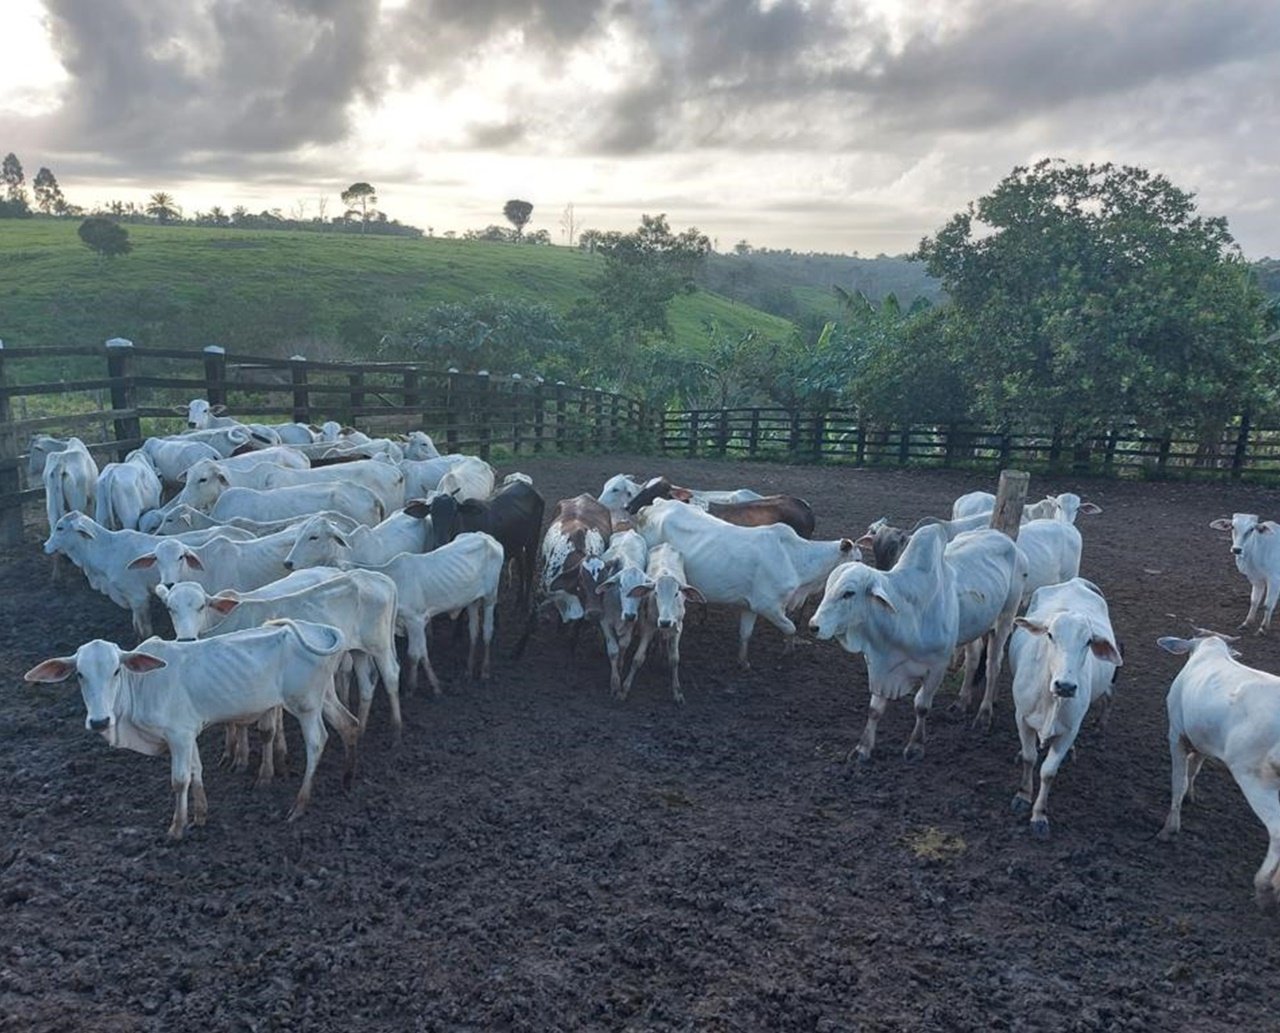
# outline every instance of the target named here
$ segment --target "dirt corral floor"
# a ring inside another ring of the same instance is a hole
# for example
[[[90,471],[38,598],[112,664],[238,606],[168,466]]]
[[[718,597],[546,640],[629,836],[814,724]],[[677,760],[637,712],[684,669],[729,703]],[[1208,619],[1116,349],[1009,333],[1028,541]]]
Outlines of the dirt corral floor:
[[[55,592],[36,543],[2,558],[0,603],[0,1029],[345,1030],[775,1029],[1274,1030],[1280,989],[1280,918],[1255,911],[1250,880],[1265,851],[1265,835],[1224,768],[1206,766],[1177,843],[1154,841],[1169,802],[1163,696],[1181,661],[1156,649],[1154,638],[1199,624],[1230,629],[1243,618],[1249,590],[1208,521],[1236,510],[1273,512],[1277,495],[1260,488],[1033,479],[1034,492],[1076,489],[1105,509],[1082,520],[1085,574],[1104,587],[1127,658],[1105,741],[1088,725],[1051,798],[1052,840],[1038,843],[1009,808],[1019,775],[1007,672],[990,735],[938,718],[923,762],[903,762],[911,706],[891,704],[870,766],[845,764],[867,714],[866,670],[834,644],[805,641],[786,659],[777,630],[760,621],[747,674],[735,669],[736,619],[728,613],[691,614],[682,651],[686,706],[672,703],[659,650],[624,704],[611,699],[603,648],[586,638],[571,660],[566,639],[543,627],[520,663],[509,659],[517,622],[501,625],[492,685],[466,687],[450,637],[437,631],[433,653],[447,694],[406,698],[404,745],[392,749],[384,698],[378,695],[353,790],[341,790],[341,742],[331,735],[310,812],[293,826],[283,820],[298,784],[296,774],[263,791],[215,766],[220,733],[204,736],[210,822],[173,847],[163,841],[171,807],[166,761],[113,750],[88,731],[75,686],[23,685],[27,667],[100,635],[132,645],[127,614],[79,582]],[[682,484],[796,493],[812,501],[820,538],[860,532],[872,518],[942,514],[958,492],[990,485],[984,476],[597,457],[521,460],[549,501],[599,487],[612,472],[667,472]],[[1242,642],[1246,662],[1280,671],[1280,634]],[[291,757],[303,756],[295,725],[289,722]]]

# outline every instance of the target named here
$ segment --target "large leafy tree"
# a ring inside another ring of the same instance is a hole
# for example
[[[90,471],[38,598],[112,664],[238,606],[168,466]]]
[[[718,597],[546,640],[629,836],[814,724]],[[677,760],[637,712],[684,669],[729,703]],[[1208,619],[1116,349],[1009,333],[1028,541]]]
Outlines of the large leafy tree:
[[[78,234],[83,244],[102,257],[110,258],[125,254],[132,250],[132,244],[129,239],[127,230],[116,222],[105,217],[91,217],[84,220],[78,229]]]
[[[14,153],[10,152],[4,158],[0,166],[0,178],[4,181],[5,195],[0,204],[0,217],[21,217],[29,214],[29,204],[26,193],[24,172],[20,161]]]
[[[1235,411],[1259,390],[1266,306],[1222,219],[1198,215],[1193,196],[1145,169],[1107,164],[1082,166],[1047,160],[1018,169],[920,245],[917,255],[943,283],[953,302],[948,329],[974,390],[976,407],[990,418],[1050,420],[1070,433],[1088,433],[1121,416],[1137,416],[1149,427],[1189,416],[1208,428]]]
[[[513,225],[517,241],[522,237],[524,228],[532,216],[533,206],[530,202],[512,198],[505,203],[503,210],[504,217]]]
[[[49,168],[41,166],[33,182],[33,187],[37,206],[46,214],[61,213],[68,207],[56,178]]]
[[[361,220],[361,232],[364,233],[372,213],[376,208],[378,201],[375,188],[371,184],[362,181],[351,184],[340,196],[343,203],[346,207],[348,216],[359,215]]]

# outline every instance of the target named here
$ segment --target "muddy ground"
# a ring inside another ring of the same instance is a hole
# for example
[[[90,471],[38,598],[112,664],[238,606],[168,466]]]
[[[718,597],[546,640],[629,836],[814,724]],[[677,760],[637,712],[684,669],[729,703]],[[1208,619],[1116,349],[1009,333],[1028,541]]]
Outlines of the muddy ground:
[[[1019,776],[1007,673],[991,734],[937,720],[925,760],[907,765],[899,754],[910,728],[909,705],[891,704],[872,765],[845,764],[868,708],[864,666],[831,643],[805,643],[784,659],[779,634],[762,622],[752,643],[753,671],[734,668],[736,621],[724,612],[691,617],[683,647],[686,706],[670,701],[663,661],[653,657],[628,702],[610,699],[603,650],[589,641],[570,660],[565,639],[543,630],[520,663],[509,658],[516,622],[502,626],[492,685],[467,688],[446,637],[435,648],[447,695],[408,697],[403,747],[391,748],[384,698],[378,697],[355,788],[342,792],[339,741],[331,737],[309,814],[285,825],[297,775],[255,793],[249,776],[217,771],[218,733],[204,736],[210,823],[174,847],[163,841],[171,807],[165,761],[113,750],[86,730],[75,687],[23,685],[26,668],[98,635],[131,644],[128,616],[82,584],[54,592],[36,542],[1,559],[0,588],[0,1030],[761,1030],[1274,1030],[1280,989],[1280,918],[1255,911],[1250,879],[1265,850],[1265,834],[1224,769],[1206,766],[1178,843],[1155,842],[1169,799],[1162,699],[1180,661],[1157,650],[1154,638],[1199,624],[1231,628],[1246,611],[1248,588],[1208,521],[1238,509],[1274,514],[1276,493],[1257,488],[1034,479],[1035,491],[1079,490],[1105,510],[1079,522],[1086,539],[1083,573],[1103,586],[1128,654],[1106,740],[1087,730],[1052,799],[1053,839],[1038,843],[1008,807]],[[862,530],[871,519],[941,513],[956,493],[988,484],[986,476],[669,461],[662,468],[684,484],[793,492],[812,501],[823,538]],[[656,473],[653,458],[583,457],[521,461],[549,500],[598,487],[613,472]],[[1245,661],[1280,671],[1280,636],[1244,642]]]

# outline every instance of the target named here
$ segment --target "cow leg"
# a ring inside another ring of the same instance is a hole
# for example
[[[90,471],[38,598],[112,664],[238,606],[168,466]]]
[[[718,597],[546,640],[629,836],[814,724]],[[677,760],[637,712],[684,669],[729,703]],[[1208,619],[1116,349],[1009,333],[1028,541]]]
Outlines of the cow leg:
[[[1186,800],[1192,802],[1198,801],[1195,786],[1197,776],[1205,760],[1205,753],[1194,752],[1189,755],[1188,760]]]
[[[1011,805],[1014,814],[1023,815],[1031,811],[1034,789],[1034,770],[1038,755],[1037,732],[1027,724],[1022,714],[1018,714],[1016,722],[1020,741],[1020,759],[1022,767],[1022,776],[1020,788],[1014,795]]]
[[[299,723],[306,748],[306,766],[302,783],[294,804],[286,818],[291,822],[301,817],[310,801],[315,773],[327,740],[327,735],[320,707],[315,709],[294,713]]]
[[[469,682],[474,679],[475,671],[475,657],[480,634],[480,629],[482,600],[476,600],[467,606],[467,620],[469,639],[467,659],[466,676]]]
[[[350,708],[350,686],[354,668],[354,658],[349,651],[343,657],[335,671],[333,680],[334,688],[338,698],[344,706]]]
[[[665,635],[666,639],[668,658],[671,674],[671,688],[674,701],[680,704],[684,703],[685,699],[680,687],[679,672],[679,657],[680,629],[671,629]],[[789,642],[794,640],[789,638]]]
[[[636,650],[632,657],[629,670],[618,697],[620,699],[626,699],[632,687],[635,677],[647,658],[647,653],[654,634],[654,628],[646,618],[641,628]]]
[[[1194,753],[1182,738],[1170,736],[1171,772],[1171,806],[1165,822],[1157,838],[1168,841],[1180,831],[1180,814],[1183,800],[1189,785],[1188,773],[1189,759]]]
[[[224,727],[224,745],[223,752],[219,760],[219,767],[225,767],[234,763],[237,745],[237,726],[229,722]]]
[[[152,624],[150,612],[150,596],[140,606],[131,610],[133,628],[140,641],[152,635]]]
[[[982,663],[983,653],[984,637],[961,647],[960,652],[963,658],[963,671],[960,690],[957,697],[957,708],[962,713],[967,713],[972,702],[973,690],[977,677],[977,672]]]
[[[494,631],[497,601],[496,597],[484,600],[482,611],[483,622],[482,626],[483,652],[481,664],[481,680],[484,684],[489,682],[491,675],[491,650]]]
[[[232,757],[231,770],[236,773],[241,773],[247,770],[250,758],[249,727],[246,723],[228,726],[234,730],[234,748]]]
[[[1038,839],[1048,839],[1050,831],[1050,825],[1047,813],[1047,804],[1053,782],[1062,763],[1072,749],[1076,735],[1073,732],[1055,738],[1050,745],[1040,769],[1040,788],[1033,807],[1030,824],[1032,836]]]
[[[1250,806],[1266,828],[1269,836],[1269,848],[1262,864],[1255,875],[1254,884],[1257,902],[1261,906],[1266,906],[1274,902],[1277,894],[1280,890],[1280,776],[1273,768],[1269,777],[1254,771],[1245,772],[1231,771]]]
[[[1273,613],[1280,598],[1280,578],[1268,580],[1266,584],[1265,600],[1263,606],[1263,617],[1257,630],[1258,635],[1266,633],[1270,627]]]
[[[408,653],[410,673],[410,688],[416,688],[419,667],[425,670],[435,696],[439,696],[441,692],[440,684],[430,663],[427,648],[425,623],[414,620],[408,629]]]
[[[274,779],[275,772],[274,765],[278,739],[283,739],[283,728],[278,726],[278,708],[273,708],[259,718],[258,725],[261,742],[261,755],[259,769],[254,785],[255,790],[268,787]]]
[[[322,711],[325,721],[339,734],[343,741],[345,762],[343,780],[344,788],[349,788],[354,778],[358,752],[358,745],[361,729],[358,719],[334,697],[326,697],[323,703]]]
[[[371,657],[375,665],[388,697],[393,729],[394,741],[398,745],[401,740],[403,724],[401,710],[399,692],[400,667],[393,644]]]
[[[914,703],[916,719],[911,736],[904,750],[904,760],[918,760],[924,756],[927,739],[927,717],[931,709],[933,699],[946,674],[946,664],[940,664],[935,668],[930,670],[926,675],[916,695]]]
[[[986,643],[986,664],[984,694],[974,724],[985,732],[989,732],[992,724],[994,702],[1002,665],[1004,650],[1012,630],[1012,613],[1006,621],[1003,616],[993,631],[984,636]]]
[[[192,811],[193,824],[197,826],[205,825],[208,811],[207,798],[203,782],[203,768],[197,742],[192,749],[192,777],[191,781]]]
[[[738,665],[743,670],[750,670],[750,665],[748,658],[748,646],[758,615],[752,610],[744,610],[740,613],[739,624],[739,646]]]
[[[794,649],[795,644],[796,626],[788,616],[784,608],[762,612],[765,618],[782,632],[784,636],[784,654],[790,654]]]
[[[168,741],[171,758],[171,788],[175,798],[175,807],[168,833],[169,838],[175,840],[182,838],[188,821],[188,796],[193,770],[192,754],[195,749],[194,736],[176,741]]]
[[[884,714],[888,702],[887,698],[873,693],[870,699],[867,722],[859,742],[854,751],[860,762],[868,762],[871,758],[874,749],[878,724]]]
[[[353,671],[357,682],[359,699],[358,710],[359,729],[362,734],[366,730],[375,687],[373,675],[373,661],[367,653],[361,652],[353,657]],[[339,696],[340,702],[349,709],[349,704]]]
[[[601,627],[610,664],[610,690],[615,698],[621,698],[622,692],[620,669],[620,660],[621,648],[616,630],[610,620],[602,620]]]
[[[1261,605],[1266,593],[1267,584],[1265,580],[1260,580],[1255,582],[1251,582],[1250,603],[1246,617],[1242,623],[1238,626],[1237,630],[1244,630],[1252,623]]]

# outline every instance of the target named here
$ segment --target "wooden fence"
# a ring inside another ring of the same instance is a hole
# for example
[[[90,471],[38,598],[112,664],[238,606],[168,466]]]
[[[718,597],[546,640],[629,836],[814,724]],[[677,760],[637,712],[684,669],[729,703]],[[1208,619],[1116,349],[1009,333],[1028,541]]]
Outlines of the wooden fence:
[[[1257,425],[1248,414],[1232,419],[1215,434],[1198,433],[1192,428],[1178,428],[1152,433],[1129,421],[1079,440],[1049,428],[1020,427],[997,430],[968,423],[887,426],[870,423],[853,410],[795,411],[779,408],[734,408],[724,409],[668,411],[660,418],[659,439],[662,452],[671,455],[765,458],[847,462],[859,465],[922,465],[1000,469],[1013,466],[1063,472],[1109,474],[1141,472],[1154,476],[1200,475],[1232,478],[1246,474],[1280,476],[1280,424]]]
[[[0,342],[0,545],[22,540],[22,504],[44,496],[40,484],[25,484],[27,446],[33,432],[80,435],[100,462],[122,459],[148,435],[182,430],[185,421],[172,410],[196,396],[227,407],[232,415],[250,422],[295,421],[314,424],[331,418],[376,435],[425,428],[444,451],[472,451],[487,459],[496,447],[515,456],[553,451],[634,448],[650,440],[647,408],[636,400],[602,391],[511,376],[431,370],[412,363],[312,362],[301,356],[283,359],[233,354],[212,346],[202,352],[139,347],[115,338],[101,347],[7,348]],[[59,364],[60,380],[48,379],[51,360]]]

